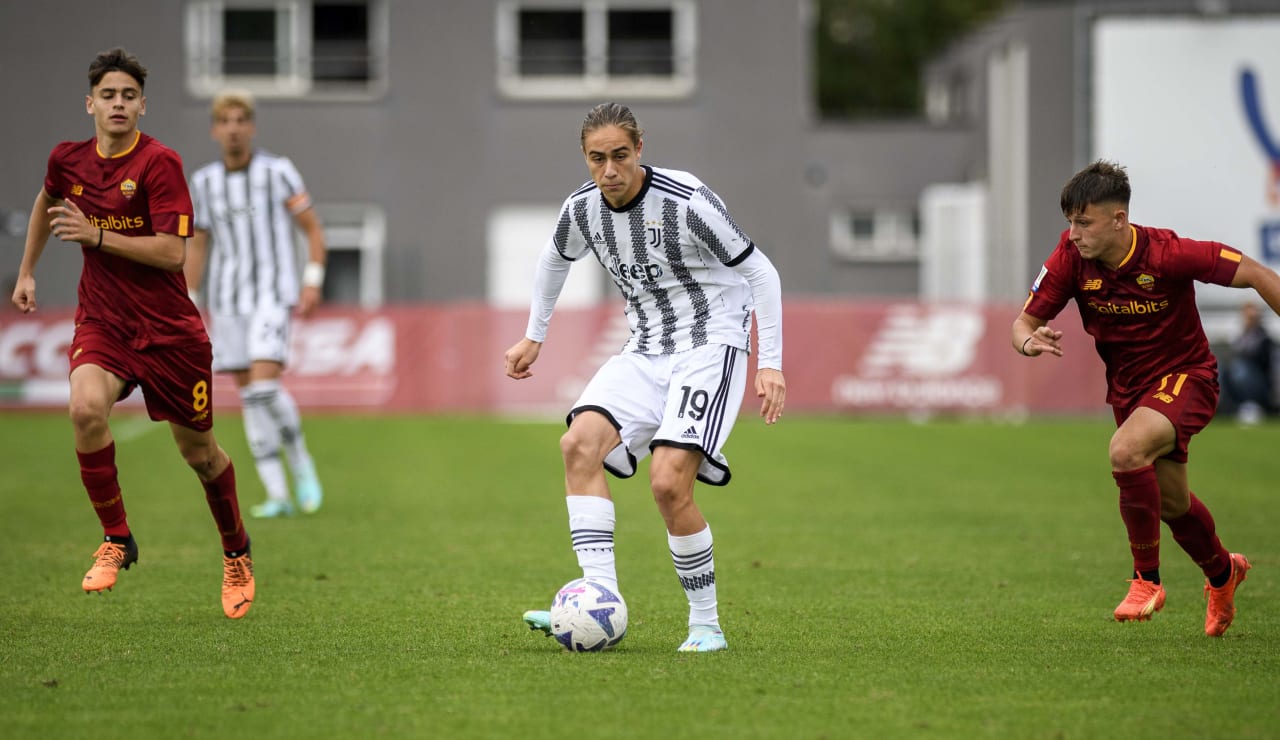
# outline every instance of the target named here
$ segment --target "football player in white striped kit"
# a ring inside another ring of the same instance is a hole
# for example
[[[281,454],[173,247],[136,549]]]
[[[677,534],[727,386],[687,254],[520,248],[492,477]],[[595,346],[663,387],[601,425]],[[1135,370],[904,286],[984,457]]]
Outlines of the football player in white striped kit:
[[[242,399],[245,433],[268,499],[250,510],[254,517],[266,518],[291,515],[294,511],[281,450],[292,472],[299,507],[308,514],[320,508],[323,492],[304,438],[298,406],[280,380],[287,358],[292,311],[305,318],[320,303],[327,253],[322,227],[299,173],[290,159],[253,147],[255,104],[249,92],[229,89],[213,98],[211,136],[221,147],[222,157],[196,171],[191,179],[195,232],[189,242],[184,272],[194,300],[203,276],[214,352],[213,370],[232,374]],[[306,236],[308,260],[299,278],[294,237],[295,224]]]
[[[718,615],[712,533],[692,496],[695,480],[725,486],[731,471],[721,450],[732,429],[745,391],[751,319],[754,312],[760,346],[754,388],[765,423],[774,424],[784,411],[785,382],[781,369],[781,289],[777,269],[737,226],[716,194],[688,172],[641,165],[643,133],[630,109],[618,103],[602,103],[588,112],[581,129],[582,152],[592,179],[565,200],[555,231],[541,254],[535,276],[533,302],[525,336],[505,353],[505,374],[514,379],[528,379],[547,335],[551,315],[572,263],[591,254],[609,272],[622,295],[632,335],[624,347],[598,370],[567,416],[568,430],[561,438],[571,542],[584,576],[617,585],[614,549],[615,512],[605,472],[624,478],[634,475],[638,461],[649,454],[651,491],[667,529],[670,554],[690,606],[688,638],[677,649],[683,652],[712,652],[728,647]],[[529,627],[551,635],[550,612],[537,610],[523,614]]]

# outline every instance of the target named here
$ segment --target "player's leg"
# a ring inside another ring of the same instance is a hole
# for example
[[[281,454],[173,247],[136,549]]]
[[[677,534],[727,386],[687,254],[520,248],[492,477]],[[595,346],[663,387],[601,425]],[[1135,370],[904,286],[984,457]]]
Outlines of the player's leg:
[[[179,453],[201,482],[209,508],[219,532],[224,553],[224,571],[222,598],[224,613],[230,618],[239,618],[247,612],[252,602],[254,590],[249,538],[242,522],[238,501],[234,466],[229,456],[218,444],[213,433],[213,394],[210,344],[205,343],[153,352],[140,380],[151,419],[168,421]]]
[[[684,652],[709,652],[724,649],[727,645],[719,621],[715,576],[714,545],[711,529],[695,503],[693,495],[694,482],[703,457],[701,450],[690,450],[668,446],[658,446],[654,448],[650,471],[652,492],[659,511],[666,524],[669,550],[677,576],[689,603],[689,636],[677,650]]]
[[[1170,411],[1175,412],[1177,440],[1173,451],[1155,462],[1162,495],[1162,518],[1169,527],[1173,538],[1201,569],[1206,578],[1205,593],[1207,600],[1205,631],[1210,636],[1221,636],[1232,623],[1236,612],[1234,601],[1235,590],[1244,579],[1251,565],[1242,554],[1229,552],[1219,540],[1214,519],[1208,508],[1189,488],[1187,472],[1188,447],[1191,437],[1207,426],[1215,414],[1217,395],[1212,385],[1188,379]]]
[[[572,545],[584,578],[602,578],[612,589],[617,587],[616,562],[614,548],[615,512],[603,466],[606,456],[621,443],[621,437],[608,417],[596,411],[586,411],[576,415],[560,442],[565,471],[566,501]]]
[[[235,381],[241,400],[244,432],[259,478],[266,493],[266,501],[250,509],[253,516],[261,518],[291,515],[293,511],[284,464],[281,455],[281,436],[269,410],[266,399],[250,387],[250,338],[255,329],[253,315],[219,315],[213,315],[210,326],[215,348],[213,366],[214,372],[230,374]]]
[[[656,426],[657,415],[650,410],[657,395],[647,367],[652,361],[639,356],[623,355],[612,358],[599,369],[579,398],[568,418],[569,425],[560,442],[565,475],[565,496],[572,546],[583,576],[602,579],[617,589],[616,560],[614,546],[615,514],[605,470],[624,477],[634,474],[637,459],[628,450],[647,442]],[[523,619],[532,629],[551,634],[550,613],[544,609],[524,612]]]
[[[70,394],[69,413],[73,425],[76,451],[82,482],[103,528],[103,541],[94,554],[94,564],[82,578],[82,588],[87,593],[113,589],[120,569],[128,569],[138,558],[137,546],[128,524],[115,461],[115,445],[109,427],[108,420],[112,406],[128,386],[122,379],[98,365],[86,363],[75,366],[70,375]]]
[[[242,417],[246,438],[259,477],[267,496],[264,502],[251,508],[251,513],[258,518],[267,518],[293,515],[294,510],[289,491],[284,461],[281,454],[282,438],[279,428],[269,407],[271,390],[259,387],[250,380],[250,372],[245,370],[234,372],[242,403]]]
[[[667,527],[669,549],[677,575],[689,602],[689,637],[678,649],[687,652],[711,652],[728,647],[719,620],[712,531],[694,500],[694,483],[697,478],[714,485],[724,485],[729,479],[729,470],[721,451],[737,417],[746,384],[746,355],[743,350],[714,345],[674,355],[661,424],[654,436],[650,470],[652,494]]]
[[[1119,489],[1119,508],[1128,534],[1133,563],[1133,576],[1127,596],[1113,611],[1116,621],[1145,621],[1162,608],[1165,601],[1165,591],[1160,581],[1159,566],[1161,491],[1154,463],[1157,458],[1173,450],[1176,438],[1173,424],[1167,417],[1153,409],[1139,406],[1120,424],[1111,441],[1109,452],[1114,478]]]
[[[323,493],[312,458],[306,444],[299,410],[295,400],[282,383],[281,378],[287,357],[291,324],[288,306],[271,306],[259,309],[252,317],[248,343],[249,373],[247,389],[269,414],[272,436],[278,446],[282,445],[293,475],[299,507],[305,512],[312,513],[320,508]]]
[[[252,605],[255,592],[250,540],[243,525],[237,496],[234,465],[225,451],[218,445],[211,429],[201,431],[172,422],[170,427],[181,455],[200,480],[205,491],[207,504],[220,534],[223,551],[224,572],[221,597],[224,613],[231,619],[243,617]]]
[[[586,411],[575,415],[568,430],[561,438],[561,450],[565,469],[566,501],[572,546],[583,576],[603,580],[612,588],[617,589],[616,562],[614,548],[615,513],[602,462],[610,451],[620,443],[620,437],[608,417],[596,411]],[[532,610],[524,612],[523,619],[530,628],[551,634],[550,612],[546,610]]]

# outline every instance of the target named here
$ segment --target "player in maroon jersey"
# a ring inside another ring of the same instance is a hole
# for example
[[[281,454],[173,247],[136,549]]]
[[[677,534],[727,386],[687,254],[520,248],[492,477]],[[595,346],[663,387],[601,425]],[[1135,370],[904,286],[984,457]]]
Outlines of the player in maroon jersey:
[[[1220,243],[1183,238],[1171,231],[1131,224],[1128,219],[1130,185],[1123,167],[1099,160],[1073,176],[1062,189],[1061,208],[1070,225],[1036,278],[1024,308],[1012,326],[1012,346],[1024,356],[1062,355],[1061,334],[1047,324],[1074,298],[1083,323],[1105,365],[1108,388],[1106,402],[1112,406],[1118,429],[1111,438],[1109,454],[1134,563],[1129,593],[1114,611],[1116,621],[1145,620],[1164,606],[1166,596],[1159,575],[1160,521],[1165,521],[1177,543],[1206,574],[1206,635],[1221,636],[1234,620],[1234,593],[1251,566],[1243,554],[1231,553],[1220,543],[1210,511],[1188,488],[1187,465],[1189,440],[1210,422],[1218,401],[1217,363],[1206,338],[1195,300],[1194,281],[1256,290],[1272,309],[1280,314],[1280,276],[1238,250]]]
[[[86,141],[60,143],[50,154],[45,182],[33,206],[12,303],[25,313],[36,310],[35,267],[50,236],[81,248],[84,261],[78,289],[75,336],[70,347],[70,411],[82,480],[106,536],[81,584],[86,593],[112,589],[120,571],[138,560],[138,549],[126,518],[115,463],[115,447],[108,420],[113,405],[141,386],[150,418],[168,422],[181,455],[200,479],[224,549],[223,608],[227,617],[242,618],[252,604],[255,585],[248,537],[240,518],[233,464],[212,433],[211,346],[199,314],[189,299],[183,273],[185,238],[191,235],[192,206],[179,155],[138,129],[138,118],[145,113],[145,68],[122,48],[100,53],[89,66],[90,93],[86,97],[86,112],[94,118],[96,136]]]

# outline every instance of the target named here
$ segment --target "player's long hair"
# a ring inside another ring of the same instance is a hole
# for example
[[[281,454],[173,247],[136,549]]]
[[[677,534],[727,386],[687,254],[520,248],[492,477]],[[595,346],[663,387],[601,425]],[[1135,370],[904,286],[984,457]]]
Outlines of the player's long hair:
[[[1073,176],[1061,190],[1061,206],[1063,214],[1068,217],[1081,212],[1090,205],[1104,203],[1118,203],[1127,209],[1131,194],[1130,184],[1124,167],[1116,163],[1103,160],[1098,160]]]
[[[608,126],[616,126],[626,131],[634,146],[638,146],[644,133],[632,112],[627,106],[614,102],[606,102],[595,106],[587,114],[582,125],[580,137],[580,142],[585,150],[585,138],[591,131]]]

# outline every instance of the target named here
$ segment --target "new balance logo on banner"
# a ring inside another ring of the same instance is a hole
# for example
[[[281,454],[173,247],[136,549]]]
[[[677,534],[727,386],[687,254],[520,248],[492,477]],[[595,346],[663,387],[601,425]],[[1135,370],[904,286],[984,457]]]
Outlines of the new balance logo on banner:
[[[868,376],[879,377],[897,372],[909,376],[943,376],[961,373],[972,364],[985,329],[985,321],[981,311],[967,308],[927,309],[912,305],[895,307],[887,314],[879,330],[867,349],[862,362],[863,373]]]

